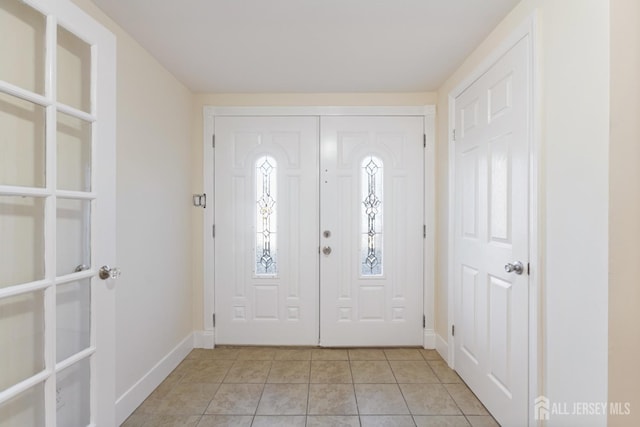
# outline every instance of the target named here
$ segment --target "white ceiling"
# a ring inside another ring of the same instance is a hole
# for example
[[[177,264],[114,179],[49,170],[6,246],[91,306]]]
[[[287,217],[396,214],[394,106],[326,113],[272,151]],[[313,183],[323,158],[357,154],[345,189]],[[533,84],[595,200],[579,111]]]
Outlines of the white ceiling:
[[[464,59],[520,0],[93,0],[99,6],[156,57],[165,67],[194,92],[242,93],[287,92],[415,92],[436,90]]]

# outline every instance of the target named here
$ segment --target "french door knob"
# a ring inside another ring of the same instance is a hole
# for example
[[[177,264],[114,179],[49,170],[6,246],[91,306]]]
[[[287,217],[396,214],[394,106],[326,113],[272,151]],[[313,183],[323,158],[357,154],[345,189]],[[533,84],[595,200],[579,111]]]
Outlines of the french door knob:
[[[323,254],[328,255],[330,254],[332,250],[331,247],[327,246],[323,247],[322,250]]]
[[[121,273],[120,269],[116,267],[112,268],[107,265],[105,265],[100,268],[99,272],[99,276],[102,280],[106,280],[110,278],[112,279],[116,279],[120,277]]]
[[[507,263],[504,268],[507,273],[511,273],[513,272],[519,275],[523,274],[524,269],[524,265],[519,261],[514,262],[516,263]]]

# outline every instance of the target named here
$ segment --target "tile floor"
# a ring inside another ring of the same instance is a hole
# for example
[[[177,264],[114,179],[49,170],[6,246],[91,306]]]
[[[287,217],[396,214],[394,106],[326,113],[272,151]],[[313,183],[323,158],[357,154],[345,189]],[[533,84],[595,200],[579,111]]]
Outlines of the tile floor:
[[[122,426],[127,427],[185,426],[200,427],[223,426],[283,427],[358,426],[368,427],[387,426],[393,427],[470,426],[494,427],[498,425],[475,396],[434,350],[412,348],[368,349],[273,348],[268,347],[222,347],[211,350],[195,349],[140,406]]]

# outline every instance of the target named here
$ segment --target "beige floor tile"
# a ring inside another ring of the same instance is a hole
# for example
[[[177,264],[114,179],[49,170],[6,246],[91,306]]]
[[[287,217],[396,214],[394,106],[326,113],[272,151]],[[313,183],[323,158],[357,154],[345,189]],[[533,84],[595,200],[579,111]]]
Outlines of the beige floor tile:
[[[444,386],[465,415],[489,415],[483,405],[465,384],[445,384]]]
[[[160,427],[196,427],[201,417],[200,415],[153,415],[149,417],[145,425],[147,426]]]
[[[246,348],[240,348],[237,356],[237,360],[267,361],[275,360],[274,359],[276,352],[276,348],[264,347],[250,347]]]
[[[164,398],[160,400],[154,411],[155,414],[168,415],[200,415],[204,413],[207,407],[217,391],[219,384],[201,383],[180,383],[173,388]]]
[[[439,381],[433,371],[425,361],[390,361],[389,364],[398,383],[438,383]]]
[[[442,383],[461,383],[462,381],[459,377],[455,371],[448,367],[447,363],[443,361],[428,361],[429,365]]]
[[[310,361],[274,361],[271,368],[267,381],[267,383],[309,383],[310,367]]]
[[[253,419],[253,416],[240,416],[218,415],[203,415],[197,427],[251,427]]]
[[[182,383],[221,383],[234,362],[230,360],[207,360],[199,364],[197,368],[192,368],[186,371],[180,381]]]
[[[207,414],[232,415],[254,415],[264,388],[263,384],[221,384],[206,411]]]
[[[416,427],[412,417],[409,415],[399,415],[397,416],[361,416],[360,418],[362,427]]]
[[[119,427],[142,427],[149,417],[149,415],[147,414],[138,413],[134,413],[125,420],[125,422]]]
[[[340,349],[313,349],[312,354],[312,360],[348,360],[348,351]]]
[[[230,360],[235,360],[239,352],[239,348],[220,347],[213,349],[194,349],[187,357],[187,359],[207,359]]]
[[[464,416],[460,415],[461,416],[413,416],[417,427],[469,427],[469,424]]]
[[[275,360],[299,360],[297,361],[306,360],[311,360],[311,356],[312,350],[310,349],[277,349],[275,352]]]
[[[366,361],[371,360],[378,361],[382,361],[386,360],[386,357],[384,351],[380,349],[348,349],[349,359],[352,361]]]
[[[256,412],[259,415],[305,415],[307,410],[308,388],[308,384],[266,384]]]
[[[315,383],[352,383],[352,378],[350,366],[348,361],[311,361],[311,367],[310,382]]]
[[[388,360],[424,360],[421,353],[419,349],[398,348],[396,349],[385,349],[384,352]]]
[[[354,383],[366,383],[373,384],[396,383],[396,380],[390,367],[389,362],[385,361],[351,361],[351,369]]]
[[[271,367],[272,361],[237,360],[229,370],[223,382],[226,383],[265,383]]]
[[[358,410],[355,397],[354,388],[352,384],[311,384],[309,388],[309,393],[308,414],[319,415],[358,415]]]
[[[306,426],[309,427],[360,427],[360,422],[358,416],[308,416]]]
[[[252,427],[305,427],[306,421],[306,416],[256,416],[253,422]]]
[[[151,394],[148,398],[155,399],[159,399],[163,398],[180,382],[184,375],[185,374],[181,374],[175,373],[175,369],[174,372],[169,375]]]
[[[479,416],[469,415],[467,417],[472,427],[500,427],[493,417],[489,416]]]
[[[360,415],[400,415],[409,414],[409,411],[397,384],[355,384],[356,397]]]
[[[419,350],[425,360],[442,361],[443,361],[442,357],[440,355],[436,350],[432,349],[421,349]]]
[[[461,413],[456,404],[442,384],[400,384],[400,388],[412,414],[415,415],[460,415]]]

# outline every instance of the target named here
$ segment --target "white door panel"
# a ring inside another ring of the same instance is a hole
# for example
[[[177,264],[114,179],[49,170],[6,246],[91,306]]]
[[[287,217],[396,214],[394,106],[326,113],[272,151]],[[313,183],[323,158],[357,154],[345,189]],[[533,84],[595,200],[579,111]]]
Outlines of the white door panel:
[[[529,101],[527,65],[528,48],[526,39],[519,42],[486,73],[457,98],[455,110],[457,137],[455,144],[455,177],[454,246],[455,366],[457,371],[502,425],[525,425],[528,421],[528,272],[528,218],[529,172],[528,111]],[[525,270],[522,275],[505,272],[505,264],[521,261]]]
[[[318,338],[318,186],[317,181],[318,153],[318,119],[314,117],[218,117],[215,122],[216,140],[215,165],[216,176],[215,187],[216,225],[215,251],[216,261],[215,279],[216,301],[216,342],[220,344],[261,344],[316,345]]]
[[[321,247],[321,345],[332,346],[419,345],[422,341],[423,285],[422,279],[423,229],[423,119],[418,117],[322,117],[321,122]],[[331,248],[330,253],[324,253],[325,248]]]

